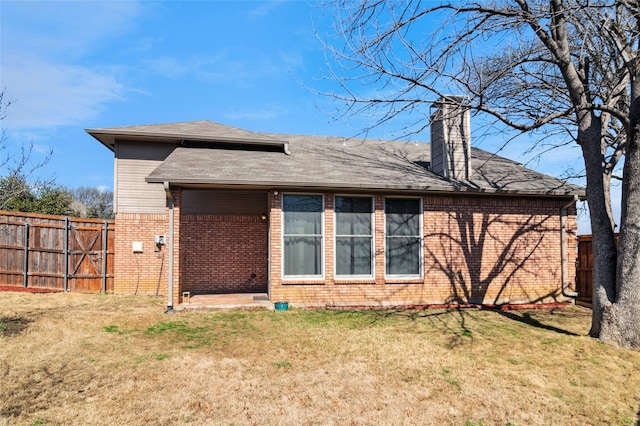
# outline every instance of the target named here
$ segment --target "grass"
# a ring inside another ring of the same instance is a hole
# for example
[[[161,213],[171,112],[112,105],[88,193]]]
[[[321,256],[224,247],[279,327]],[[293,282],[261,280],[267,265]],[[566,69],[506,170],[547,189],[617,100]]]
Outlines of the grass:
[[[0,299],[0,425],[152,424],[157,425],[191,424],[195,425],[306,424],[508,425],[589,424],[635,425],[640,407],[640,352],[619,349],[588,338],[590,311],[577,307],[547,311],[518,311],[502,312],[473,310],[377,311],[337,311],[325,310],[180,312],[173,315],[163,314],[163,301],[157,298],[105,296],[101,295],[2,293]]]

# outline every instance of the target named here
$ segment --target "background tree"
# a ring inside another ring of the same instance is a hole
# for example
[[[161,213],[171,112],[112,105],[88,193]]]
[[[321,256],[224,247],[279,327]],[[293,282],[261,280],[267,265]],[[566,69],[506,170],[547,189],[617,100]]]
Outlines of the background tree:
[[[78,213],[72,209],[73,198],[69,191],[59,186],[51,185],[42,185],[37,188],[31,188],[26,177],[22,175],[12,174],[8,176],[0,178],[0,194],[5,194],[5,201],[1,210],[17,211],[29,213],[36,213],[56,215],[69,215],[74,216]]]
[[[36,195],[36,200],[32,211],[37,213],[70,216],[77,216],[77,212],[73,210],[72,204],[73,198],[69,191],[62,187],[58,186],[46,186],[38,188]]]
[[[30,203],[29,197],[34,196],[34,192],[52,185],[53,181],[49,179],[44,179],[37,176],[36,172],[48,162],[52,154],[52,150],[39,162],[32,161],[32,155],[33,144],[21,145],[17,153],[10,147],[6,130],[3,126],[0,126],[0,177],[0,210],[20,210],[21,203]],[[1,89],[0,94],[0,123],[6,118],[9,108],[13,102],[7,98],[6,89]]]
[[[76,209],[82,217],[97,218],[101,218],[108,219],[113,217],[113,191],[103,190],[93,187],[86,187],[82,186],[70,191],[74,200],[81,205],[76,205]]]
[[[2,194],[3,202],[0,206],[0,210],[21,211],[34,202],[35,196],[31,193],[31,189],[25,177],[14,173],[11,173],[7,176],[0,178],[0,194]]]
[[[36,213],[97,218],[109,218],[113,217],[112,206],[113,195],[111,191],[102,191],[96,188],[81,187],[71,190],[55,184],[53,179],[43,179],[36,176],[36,172],[50,160],[52,151],[39,162],[32,161],[32,145],[21,145],[17,153],[10,147],[6,130],[3,126],[0,131],[0,210],[6,210]],[[0,122],[4,120],[13,101],[7,99],[6,90],[0,91]]]
[[[544,150],[576,142],[582,153],[594,248],[594,280],[592,336],[627,347],[640,347],[640,182],[640,65],[637,60],[640,35],[640,8],[634,0],[510,0],[454,2],[435,5],[430,2],[339,1],[331,2],[337,13],[336,27],[340,41],[326,47],[332,52],[331,76],[342,88],[330,96],[346,102],[345,114],[370,114],[375,117],[372,127],[394,120],[399,122],[405,132],[419,132],[429,127],[429,105],[435,100],[450,94],[466,96],[466,105],[487,119],[487,129],[537,135],[539,142],[533,147]],[[622,200],[619,244],[616,248],[609,186],[622,162]]]

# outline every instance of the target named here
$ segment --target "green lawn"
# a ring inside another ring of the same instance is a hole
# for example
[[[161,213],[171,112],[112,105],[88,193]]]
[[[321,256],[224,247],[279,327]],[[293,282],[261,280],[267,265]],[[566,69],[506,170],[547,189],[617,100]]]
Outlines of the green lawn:
[[[618,349],[587,337],[591,312],[582,308],[498,312],[485,310],[391,310],[343,311],[321,310],[260,311],[195,311],[164,315],[161,298],[66,294],[0,293],[0,424],[13,425],[147,425],[201,424],[212,425],[386,424],[429,425],[535,425],[636,424],[640,402],[640,352]]]

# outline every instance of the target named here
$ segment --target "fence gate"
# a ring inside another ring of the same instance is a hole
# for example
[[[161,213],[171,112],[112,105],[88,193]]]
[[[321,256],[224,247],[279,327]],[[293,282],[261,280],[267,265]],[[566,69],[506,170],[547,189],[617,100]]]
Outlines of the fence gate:
[[[593,285],[593,250],[592,235],[580,235],[578,238],[578,256],[576,268],[576,289],[579,294],[575,303],[585,306],[591,307],[592,303]],[[615,234],[615,241],[618,242],[618,234]]]
[[[115,227],[114,222],[98,219],[74,218],[0,211],[0,285],[58,289],[67,291],[92,293],[113,291],[113,254]]]
[[[593,285],[592,272],[593,259],[592,246],[592,235],[580,235],[578,238],[578,255],[576,269],[576,290],[579,295],[576,299],[576,303],[579,304],[590,307],[592,302]]]

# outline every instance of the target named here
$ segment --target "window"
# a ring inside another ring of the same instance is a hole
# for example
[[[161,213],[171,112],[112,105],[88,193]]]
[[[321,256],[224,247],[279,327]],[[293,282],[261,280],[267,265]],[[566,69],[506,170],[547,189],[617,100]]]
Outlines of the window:
[[[335,264],[337,276],[365,276],[369,277],[373,275],[372,261],[373,255],[373,223],[372,219],[373,209],[373,199],[369,197],[350,197],[336,196],[335,201],[335,225],[336,241]]]
[[[323,212],[323,199],[321,195],[302,195],[284,194],[283,199],[284,223],[284,273],[285,277],[297,276],[314,277],[322,276],[322,246],[323,228],[322,224]]]
[[[421,276],[422,241],[421,208],[419,199],[387,198],[385,202],[385,217],[386,275],[411,276],[417,277]]]

